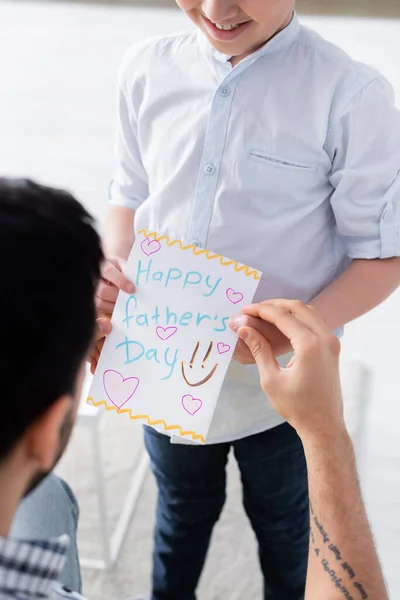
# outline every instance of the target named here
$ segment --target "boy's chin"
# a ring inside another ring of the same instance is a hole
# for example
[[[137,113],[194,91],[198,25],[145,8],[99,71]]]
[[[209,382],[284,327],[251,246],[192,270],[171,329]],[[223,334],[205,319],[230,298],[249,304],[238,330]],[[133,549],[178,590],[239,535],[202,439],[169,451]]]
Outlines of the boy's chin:
[[[207,39],[214,49],[223,54],[235,58],[237,62],[249,55],[255,52],[265,44],[267,40],[265,42],[261,42],[253,40],[239,40],[231,42],[221,41],[217,40],[211,36],[209,32],[203,29],[203,33],[206,35]]]
[[[210,35],[206,34],[208,40],[215,50],[216,50],[222,54],[232,57],[239,58],[247,55],[252,51],[246,45],[242,45],[231,43],[218,41],[211,37]]]

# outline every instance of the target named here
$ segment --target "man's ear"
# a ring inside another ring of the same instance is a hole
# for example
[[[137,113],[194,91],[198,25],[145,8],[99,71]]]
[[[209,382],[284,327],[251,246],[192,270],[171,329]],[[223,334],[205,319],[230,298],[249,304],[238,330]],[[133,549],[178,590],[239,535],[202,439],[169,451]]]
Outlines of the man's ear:
[[[70,413],[73,402],[72,396],[64,395],[57,400],[39,417],[30,426],[26,432],[26,450],[30,459],[35,461],[38,469],[45,471],[49,471],[53,466],[58,456],[60,448],[60,432],[67,416]]]

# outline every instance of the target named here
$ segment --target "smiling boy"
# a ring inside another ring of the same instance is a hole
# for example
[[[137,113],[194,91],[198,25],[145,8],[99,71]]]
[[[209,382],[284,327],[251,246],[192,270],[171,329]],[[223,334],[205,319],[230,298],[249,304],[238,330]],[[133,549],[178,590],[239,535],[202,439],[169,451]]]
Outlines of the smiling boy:
[[[104,245],[108,256],[97,298],[98,312],[112,312],[119,288],[133,292],[121,271],[138,230],[156,231],[237,260],[264,273],[255,301],[283,297],[312,303],[324,317],[330,329],[340,335],[345,324],[381,303],[400,283],[400,121],[390,86],[378,72],[351,59],[342,51],[299,24],[292,0],[178,0],[178,5],[197,26],[194,30],[141,43],[130,50],[120,71],[116,165]],[[217,405],[208,444],[203,447],[176,444],[154,430],[146,429],[145,438],[158,488],[152,600],[193,600],[213,530],[225,501],[226,466],[232,448],[242,476],[244,506],[258,541],[266,600],[299,600],[303,598],[309,545],[309,514],[306,464],[302,444],[294,431],[265,403],[256,369],[252,358],[241,341]],[[270,325],[266,332],[276,357],[290,350],[287,339]],[[237,330],[244,322],[240,319],[231,324]]]
[[[211,45],[219,52],[229,57],[231,65],[235,66],[242,60],[259,49],[277,33],[289,25],[293,16],[294,0],[278,0],[274,1],[248,0],[240,2],[224,2],[189,0],[178,0],[177,3],[187,15],[205,35]]]

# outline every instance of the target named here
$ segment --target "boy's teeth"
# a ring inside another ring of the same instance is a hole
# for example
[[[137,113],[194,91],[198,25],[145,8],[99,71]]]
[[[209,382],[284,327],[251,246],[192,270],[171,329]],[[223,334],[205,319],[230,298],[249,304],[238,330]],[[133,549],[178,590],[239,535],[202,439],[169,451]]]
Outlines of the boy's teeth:
[[[241,24],[235,25],[221,25],[217,23],[215,23],[215,25],[218,29],[226,31],[228,31],[236,29],[241,26],[239,25]]]

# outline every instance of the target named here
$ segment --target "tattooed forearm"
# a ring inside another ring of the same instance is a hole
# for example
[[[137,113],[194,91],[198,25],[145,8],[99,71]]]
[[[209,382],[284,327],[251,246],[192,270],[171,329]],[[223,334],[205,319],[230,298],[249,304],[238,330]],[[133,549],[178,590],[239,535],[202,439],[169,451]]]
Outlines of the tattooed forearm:
[[[310,536],[312,544],[315,544],[315,539],[312,528],[310,530]]]
[[[368,595],[363,587],[360,583],[356,582],[355,581],[354,586],[355,588],[359,590],[361,597],[363,600],[367,600],[368,599]]]
[[[330,567],[329,562],[325,559],[321,559],[321,563],[325,571],[329,576],[331,580],[337,589],[341,591],[346,600],[354,600],[354,598],[351,594],[348,588],[342,583],[342,579],[336,574],[335,570]]]
[[[313,520],[316,528],[320,533],[324,543],[325,545],[328,541],[329,543],[329,538],[323,527],[319,522],[317,518],[314,513],[313,518]]]
[[[311,521],[310,538],[313,546],[313,550],[316,556],[320,557],[321,565],[337,589],[341,591],[346,600],[356,600],[353,594],[356,593],[361,600],[367,600],[369,597],[362,584],[355,580],[356,575],[353,569],[347,562],[343,560],[341,551],[335,544],[331,543],[328,535],[323,525],[318,519],[312,507],[311,508]],[[339,563],[339,568],[345,572],[341,577],[329,562],[323,555],[326,548],[332,555],[332,559]],[[341,579],[343,578],[351,580],[345,582]],[[318,532],[320,541],[317,541]],[[353,592],[352,588],[357,591]]]
[[[337,560],[340,561],[342,560],[340,551],[339,550],[335,545],[331,543],[329,546],[329,550],[331,550],[334,554]],[[345,566],[343,565],[342,565],[343,567]]]

